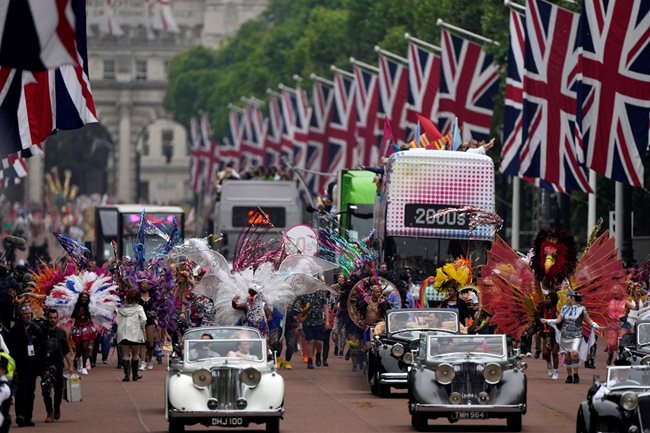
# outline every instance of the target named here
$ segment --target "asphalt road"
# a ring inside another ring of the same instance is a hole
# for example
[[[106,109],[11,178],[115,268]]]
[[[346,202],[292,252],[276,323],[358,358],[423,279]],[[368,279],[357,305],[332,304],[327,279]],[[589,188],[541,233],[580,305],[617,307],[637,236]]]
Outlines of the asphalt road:
[[[329,367],[308,370],[304,364],[296,362],[292,371],[280,370],[286,382],[285,406],[286,412],[280,428],[283,433],[338,432],[364,433],[369,432],[412,432],[404,393],[399,391],[386,400],[371,395],[364,376],[358,372],[351,372],[351,363],[340,358],[331,358]],[[64,433],[113,432],[120,433],[167,432],[167,425],[163,414],[164,400],[163,381],[165,373],[164,365],[156,365],[153,371],[143,371],[144,379],[138,382],[121,383],[122,371],[115,368],[115,359],[111,366],[99,365],[82,379],[82,402],[63,402],[61,420],[45,425],[45,414],[40,390],[37,386],[34,416],[36,426],[19,429],[32,432]],[[575,431],[575,420],[578,404],[585,396],[594,374],[604,374],[605,358],[601,342],[596,370],[581,369],[581,385],[565,384],[563,380],[551,381],[546,374],[545,361],[528,358],[528,411],[523,420],[523,431],[539,433],[566,433]],[[505,420],[461,421],[453,425],[444,420],[430,420],[429,431],[470,432],[506,432]],[[253,426],[246,429],[208,429],[201,426],[191,426],[187,431],[263,431],[263,426]]]

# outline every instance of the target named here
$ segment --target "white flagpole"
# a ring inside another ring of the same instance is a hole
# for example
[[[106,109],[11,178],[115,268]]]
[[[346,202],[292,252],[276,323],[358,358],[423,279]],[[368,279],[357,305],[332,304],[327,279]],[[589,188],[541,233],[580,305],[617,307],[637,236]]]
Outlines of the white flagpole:
[[[513,177],[512,208],[511,240],[511,246],[513,250],[518,251],[520,248],[520,211],[521,207],[520,203],[521,187],[521,179],[518,177]]]
[[[322,83],[330,86],[334,86],[334,82],[325,78],[319,76],[314,73],[311,73],[309,77],[311,80],[318,81]]]
[[[423,47],[426,48],[430,49],[439,53],[441,52],[441,48],[440,47],[422,40],[416,38],[407,33],[406,32],[404,36],[406,40],[407,40]]]
[[[526,9],[525,6],[515,2],[511,0],[504,0],[504,6],[505,6],[517,12],[524,13],[525,13]]]
[[[596,223],[596,215],[597,181],[597,176],[595,171],[589,169],[589,184],[593,192],[588,195],[588,207],[587,236],[587,240],[591,232]]]
[[[408,59],[405,58],[391,52],[381,49],[377,44],[374,48],[374,51],[377,53],[393,59],[406,65],[408,65]]]
[[[343,70],[339,68],[334,65],[331,65],[330,68],[331,71],[346,76],[350,78],[355,78],[353,74],[347,71]]]
[[[624,185],[620,182],[615,182],[615,222],[614,226],[615,246],[618,251],[617,257],[621,259],[622,255],[621,252],[623,240],[623,224],[624,216],[623,201]]]
[[[349,58],[350,63],[364,69],[366,69],[376,73],[379,73],[379,68],[375,66],[366,63],[358,60],[353,57]]]
[[[447,23],[440,18],[438,18],[436,22],[437,25],[451,31],[470,37],[474,38],[480,41],[492,44],[499,46],[500,44],[496,41],[492,40],[481,35],[477,34],[456,26]]]

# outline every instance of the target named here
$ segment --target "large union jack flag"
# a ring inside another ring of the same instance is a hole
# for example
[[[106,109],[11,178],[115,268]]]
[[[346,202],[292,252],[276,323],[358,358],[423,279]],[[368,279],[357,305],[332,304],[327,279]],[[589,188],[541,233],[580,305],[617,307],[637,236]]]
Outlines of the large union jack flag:
[[[230,135],[224,140],[225,144],[221,154],[227,157],[229,161],[233,163],[235,170],[241,170],[241,152],[244,135],[245,122],[243,109],[232,105],[229,108],[229,123]]]
[[[355,77],[357,120],[356,124],[358,144],[357,143],[358,155],[356,158],[364,165],[370,165],[377,163],[379,155],[379,147],[378,136],[381,132],[378,125],[377,116],[379,101],[378,74],[371,70],[354,64],[353,73]]]
[[[392,126],[394,138],[398,140],[405,140],[407,137],[407,124],[406,120],[408,89],[408,74],[407,67],[403,64],[384,55],[379,54],[379,79],[380,113],[384,113],[382,118],[388,118]]]
[[[0,67],[0,157],[32,148],[32,146],[41,144],[57,129],[67,130],[81,128],[84,124],[97,122],[96,113],[88,76],[88,65],[86,48],[85,19],[85,1],[74,1],[76,24],[79,30],[76,34],[78,51],[76,55],[78,65],[64,65],[55,69],[40,71],[23,71],[11,68]]]
[[[190,158],[191,162],[190,177],[192,191],[196,193],[211,192],[215,181],[220,162],[219,147],[216,141],[211,138],[212,135],[207,114],[202,114],[199,119],[191,118],[190,137],[191,137]]]
[[[278,166],[280,162],[280,149],[282,130],[282,115],[280,97],[276,94],[270,94],[268,102],[268,108],[267,131],[265,138],[265,146],[264,146],[266,154],[265,159],[265,164],[269,167]]]
[[[281,144],[280,148],[282,157],[286,159],[290,164],[294,164],[294,135],[297,116],[295,98],[288,88],[284,87],[281,91],[281,102],[282,124]]]
[[[306,168],[307,160],[307,143],[309,135],[310,124],[312,115],[312,108],[310,104],[307,92],[303,89],[299,87],[293,93],[292,98],[296,115],[296,122],[294,127],[293,140],[293,156],[295,166],[301,169]]]
[[[523,126],[520,173],[528,177],[544,180],[541,186],[554,188],[562,192],[573,190],[591,192],[584,168],[578,163],[575,146],[575,119],[578,66],[576,37],[578,24],[578,15],[542,0],[534,0],[527,3],[525,40]]]
[[[260,105],[261,101],[254,99],[245,98],[244,105],[244,134],[242,142],[242,156],[246,161],[247,165],[244,169],[254,166],[260,167],[264,164],[266,154],[264,148],[265,142],[265,138],[267,131],[267,124],[260,109]]]
[[[644,171],[643,160],[648,144],[648,119],[650,115],[650,3],[646,0],[619,0],[615,1],[585,0],[580,20],[581,51],[579,61],[582,74],[578,91],[578,147],[579,155],[586,166],[608,178],[641,188],[644,182]]]
[[[318,190],[322,190],[327,181],[336,176],[339,170],[353,166],[353,154],[356,141],[355,127],[356,122],[355,89],[356,83],[352,74],[335,71],[334,76],[334,100],[327,133],[328,139],[323,159],[323,167],[322,171],[329,174],[329,176],[321,176],[321,184]]]
[[[484,51],[480,45],[455,35],[446,30],[441,31],[441,67],[439,97],[438,126],[443,135],[451,132],[455,118],[458,117],[459,123],[462,130],[462,139],[466,141],[472,138],[479,140],[488,139],[493,117],[494,99],[497,93],[499,85],[499,75],[498,66],[493,62],[493,58]]]
[[[322,193],[320,188],[323,183],[319,179],[324,176],[319,176],[314,172],[320,172],[323,165],[323,156],[327,141],[327,130],[331,114],[334,96],[333,83],[320,79],[313,80],[313,89],[312,93],[313,107],[307,144],[307,154],[305,182],[312,193]]]
[[[410,41],[408,47],[409,80],[408,107],[407,120],[409,124],[417,124],[417,114],[434,121],[437,121],[438,101],[438,90],[440,82],[440,74],[441,60],[439,55]]]
[[[510,10],[509,43],[505,97],[503,143],[501,156],[500,171],[504,174],[512,176],[519,176],[519,161],[522,142],[522,116],[523,94],[525,34],[525,19],[524,15],[514,10]]]

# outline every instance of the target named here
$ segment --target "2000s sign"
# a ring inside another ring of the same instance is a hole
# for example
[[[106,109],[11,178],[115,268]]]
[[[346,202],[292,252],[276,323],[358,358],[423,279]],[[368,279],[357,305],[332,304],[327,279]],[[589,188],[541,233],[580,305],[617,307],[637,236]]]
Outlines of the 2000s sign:
[[[458,229],[465,230],[469,228],[469,223],[467,215],[463,213],[450,212],[440,215],[435,215],[442,210],[452,208],[457,208],[457,206],[422,204],[405,204],[404,225],[408,227],[435,228],[442,229]]]

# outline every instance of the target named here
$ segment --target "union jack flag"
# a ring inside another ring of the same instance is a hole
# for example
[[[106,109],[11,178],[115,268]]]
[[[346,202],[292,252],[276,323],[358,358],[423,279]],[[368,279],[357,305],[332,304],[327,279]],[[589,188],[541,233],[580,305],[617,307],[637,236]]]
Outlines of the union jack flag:
[[[63,65],[56,69],[40,71],[22,71],[10,68],[0,67],[0,158],[24,150],[43,143],[56,129],[77,129],[88,123],[97,122],[96,113],[88,77],[85,25],[85,1],[79,0],[74,3],[76,14],[76,25],[79,30],[76,34],[78,51],[77,56],[78,65]]]
[[[65,64],[78,64],[75,29],[85,32],[85,0],[18,0],[0,1],[0,65],[5,67],[36,71],[55,68]],[[84,27],[79,26],[79,18],[83,18]]]
[[[235,171],[240,169],[241,152],[245,126],[243,116],[243,111],[241,108],[234,106],[230,106],[229,113],[229,121],[230,133],[225,142],[227,146],[222,154],[227,155],[229,161],[233,162]]]
[[[334,77],[334,100],[327,133],[328,139],[323,160],[323,172],[328,173],[331,177],[321,176],[321,185],[318,190],[322,190],[324,185],[342,169],[353,166],[353,154],[356,141],[355,129],[357,112],[355,105],[355,84],[354,75],[335,70]]]
[[[219,155],[218,143],[210,138],[211,132],[207,115],[203,114],[199,119],[193,118],[191,120],[190,134],[191,140],[190,155],[191,163],[190,178],[192,191],[196,193],[210,192],[213,187],[220,160]]]
[[[280,147],[281,155],[285,158],[292,164],[294,163],[294,151],[293,147],[295,126],[296,122],[296,109],[295,98],[292,98],[292,94],[287,88],[281,89],[282,126],[281,145]]]
[[[294,128],[293,139],[293,154],[295,167],[303,169],[306,168],[307,150],[307,143],[309,135],[310,123],[312,115],[312,108],[306,91],[301,88],[297,88],[291,98],[295,105],[296,121]]]
[[[528,1],[526,17],[524,92],[522,147],[520,157],[520,173],[528,177],[537,178],[549,183],[559,191],[564,192],[572,190],[591,192],[584,168],[578,163],[574,141],[575,127],[576,95],[578,68],[576,36],[578,24],[578,15],[542,0]],[[551,187],[543,183],[543,187]]]
[[[379,155],[379,146],[378,135],[380,134],[377,116],[379,105],[379,78],[377,73],[358,65],[354,65],[353,72],[355,77],[357,118],[356,125],[359,151],[362,155],[359,159],[363,165],[369,165],[377,162]]]
[[[42,154],[42,149],[34,145],[34,152],[29,151],[29,155],[23,155],[24,152],[20,152],[9,155],[4,158],[2,158],[0,170],[0,189],[5,188],[11,185],[19,184],[23,178],[24,178],[28,175],[26,157],[30,157],[35,154]]]
[[[504,174],[512,176],[519,176],[519,161],[522,142],[522,116],[523,94],[524,66],[525,32],[525,19],[524,15],[511,9],[510,13],[509,36],[509,45],[505,97],[503,143],[501,156],[500,171]]]
[[[245,122],[241,153],[242,157],[246,159],[248,165],[261,166],[264,162],[266,156],[264,148],[267,125],[259,106],[259,102],[251,99],[246,99],[244,106],[244,118]]]
[[[455,35],[446,30],[441,31],[441,73],[440,78],[438,123],[441,133],[445,135],[451,132],[455,118],[458,117],[462,134],[463,142],[473,138],[479,140],[488,140],[492,122],[494,101],[499,85],[499,70],[492,57],[485,52],[480,45]]]
[[[266,153],[265,162],[267,166],[278,166],[279,164],[280,147],[283,123],[282,118],[281,104],[279,96],[273,94],[269,96],[268,107],[267,132],[265,138],[265,149]]]
[[[408,107],[407,120],[410,125],[417,125],[417,113],[428,119],[436,121],[438,106],[438,91],[440,83],[440,69],[441,61],[440,56],[412,42],[409,42],[408,49],[409,78]]]
[[[393,128],[394,138],[403,140],[406,140],[406,113],[408,93],[408,72],[406,66],[386,56],[379,54],[379,76],[380,112],[390,121]]]
[[[647,0],[620,0],[616,1],[584,0],[580,22],[580,54],[579,61],[582,74],[578,91],[578,152],[584,164],[605,177],[641,188],[644,183],[644,170],[643,161],[648,144],[648,119],[650,115],[650,8]]]
[[[308,171],[305,176],[305,181],[310,191],[317,193],[322,191],[321,186],[322,182],[318,182],[322,176],[318,176],[313,172],[320,172],[323,165],[323,152],[326,146],[327,140],[327,130],[332,108],[334,95],[334,90],[332,85],[321,80],[314,80],[312,93],[313,107],[309,131],[309,137],[307,143],[307,158],[306,167]]]
[[[124,32],[120,25],[115,18],[115,15],[113,5],[113,0],[104,0],[104,4],[103,11],[102,20],[99,28],[101,33],[112,36],[123,36]]]

